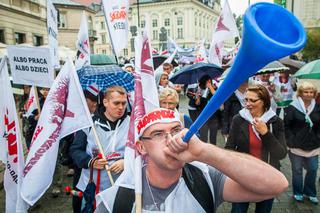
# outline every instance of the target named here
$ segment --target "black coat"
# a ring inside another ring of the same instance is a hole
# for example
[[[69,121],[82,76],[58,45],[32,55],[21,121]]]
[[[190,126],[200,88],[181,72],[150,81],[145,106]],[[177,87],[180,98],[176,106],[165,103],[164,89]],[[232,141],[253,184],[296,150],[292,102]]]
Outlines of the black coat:
[[[229,134],[231,123],[234,116],[238,114],[238,113],[242,108],[241,104],[237,97],[236,96],[234,92],[227,100],[224,104],[223,117],[222,115],[223,120],[222,125],[222,134]]]
[[[313,123],[313,127],[311,129],[308,123],[306,123],[304,114],[291,105],[285,109],[284,124],[285,122],[285,134],[287,142],[288,147],[293,148],[299,148],[303,150],[308,151],[313,150],[320,147],[320,106],[316,103],[314,110],[311,112],[310,117]]]
[[[280,170],[280,164],[279,160],[285,158],[287,151],[285,139],[284,128],[283,122],[278,116],[274,116],[269,120],[267,124],[269,131],[264,135],[260,135],[262,143],[262,160],[268,163],[274,167]],[[239,115],[234,116],[230,129],[228,140],[226,144],[225,148],[245,153],[249,153],[250,149],[249,148],[249,125],[252,125],[248,121],[243,118]],[[272,132],[269,130],[272,123]]]

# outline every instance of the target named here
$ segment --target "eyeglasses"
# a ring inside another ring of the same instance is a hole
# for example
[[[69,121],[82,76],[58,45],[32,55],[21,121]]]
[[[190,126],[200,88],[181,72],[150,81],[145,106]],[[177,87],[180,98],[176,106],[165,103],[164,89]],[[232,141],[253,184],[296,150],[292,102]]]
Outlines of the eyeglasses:
[[[255,103],[260,100],[260,98],[256,99],[245,98],[244,101],[246,102]]]
[[[141,135],[140,140],[152,140],[162,142],[168,140],[169,136],[169,134],[172,136],[174,136],[181,132],[182,128],[180,127],[176,127],[178,128],[174,128],[171,132],[158,131],[153,133],[149,136],[142,136]]]

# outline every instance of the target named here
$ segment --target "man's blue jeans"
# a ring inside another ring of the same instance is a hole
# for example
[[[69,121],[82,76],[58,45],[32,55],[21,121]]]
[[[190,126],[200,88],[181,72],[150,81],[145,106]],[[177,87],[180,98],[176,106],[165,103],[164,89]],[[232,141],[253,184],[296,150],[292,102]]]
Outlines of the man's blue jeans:
[[[309,157],[305,157],[299,156],[294,154],[289,151],[289,157],[291,162],[292,168],[292,178],[293,194],[296,195],[305,195],[315,197],[317,193],[316,192],[316,181],[318,165],[318,154],[317,156]],[[303,183],[303,168],[305,168],[306,172],[305,177]]]
[[[255,213],[270,213],[272,208],[274,198],[268,200],[266,200],[259,202],[256,203]],[[232,203],[232,208],[231,213],[245,213],[248,211],[249,203],[250,202],[244,202],[240,203]]]

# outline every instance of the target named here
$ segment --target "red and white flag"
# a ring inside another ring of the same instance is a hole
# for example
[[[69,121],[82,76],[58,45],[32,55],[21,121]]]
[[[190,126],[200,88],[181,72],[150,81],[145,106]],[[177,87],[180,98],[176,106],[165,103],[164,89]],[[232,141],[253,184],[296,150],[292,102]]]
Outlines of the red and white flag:
[[[34,110],[37,109],[36,98],[35,93],[35,89],[33,85],[30,90],[29,96],[27,101],[24,106],[24,108],[26,112],[24,115],[27,119],[30,115],[31,115]]]
[[[112,45],[116,55],[119,56],[120,52],[126,47],[128,39],[128,11],[129,5],[128,0],[102,0],[102,5],[103,5],[106,22],[107,24]]]
[[[132,188],[135,188],[135,193],[141,195],[142,191],[142,161],[141,157],[138,153],[135,148],[135,143],[138,139],[137,125],[140,118],[141,118],[147,113],[151,111],[156,108],[159,108],[158,94],[155,81],[154,74],[153,63],[151,55],[151,49],[149,39],[147,35],[147,30],[144,30],[144,32],[141,36],[140,33],[135,39],[135,48],[136,52],[135,57],[135,66],[136,68],[134,73],[135,81],[135,94],[134,99],[133,110],[130,119],[130,125],[129,129],[127,147],[125,153],[124,173],[117,180],[116,184]],[[132,178],[134,175],[134,179]]]
[[[221,54],[223,46],[223,42],[226,40],[231,39],[236,37],[240,37],[238,29],[229,5],[228,0],[226,0],[214,29],[214,30],[210,47],[209,54],[209,60],[210,62],[221,66],[222,62],[222,59],[223,55]]]
[[[77,70],[83,67],[83,66],[90,65],[90,52],[89,37],[88,30],[87,19],[84,11],[83,11],[81,20],[80,24],[80,28],[78,34],[77,42],[76,43],[77,53],[77,57],[75,63],[76,70]]]
[[[89,110],[84,97],[75,68],[70,58],[68,58],[52,86],[47,97],[42,110],[41,115],[35,130],[26,162],[26,165],[23,171],[24,175],[23,183],[21,189],[21,195],[26,202],[30,205],[33,205],[45,192],[49,187],[51,183],[56,164],[60,138],[79,130],[85,128],[92,126],[92,121]]]
[[[0,100],[0,160],[6,165],[5,167],[6,169],[4,173],[4,187],[6,194],[6,206],[5,208],[7,213],[26,212],[27,206],[22,199],[20,195],[20,189],[22,181],[23,171],[24,165],[23,148],[17,113],[12,90],[9,78],[7,63],[6,57],[3,57],[0,66],[0,89],[1,93]]]

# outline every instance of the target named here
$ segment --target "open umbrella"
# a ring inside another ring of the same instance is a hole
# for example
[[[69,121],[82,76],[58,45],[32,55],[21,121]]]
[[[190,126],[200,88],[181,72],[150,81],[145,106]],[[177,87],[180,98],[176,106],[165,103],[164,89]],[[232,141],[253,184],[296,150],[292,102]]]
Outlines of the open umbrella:
[[[299,70],[294,74],[295,77],[301,79],[320,79],[320,59],[313,61],[305,65]]]
[[[281,63],[282,62],[276,61],[274,61],[268,64],[257,72],[256,74],[275,73],[273,72],[283,71],[287,71],[290,69]]]
[[[158,56],[153,56],[153,63],[155,71],[168,57],[166,56],[160,55]],[[178,63],[173,59],[171,63],[174,67],[178,66]]]
[[[85,66],[80,69],[77,71],[79,78],[81,86],[85,89],[90,85],[94,83],[98,85],[100,91],[104,91],[106,88],[117,85],[125,88],[127,92],[130,92],[134,90],[134,78],[132,74],[124,71],[117,65],[95,66],[90,65],[92,66]]]
[[[222,73],[223,69],[217,66],[217,65],[206,63],[201,62],[188,66],[184,67],[175,73],[173,75],[169,80],[173,83],[176,84],[191,84],[198,83],[198,81],[201,77],[205,75],[209,75],[212,79],[219,77]]]
[[[91,65],[105,65],[116,64],[116,61],[115,56],[110,55],[98,54],[91,54],[90,57]]]

